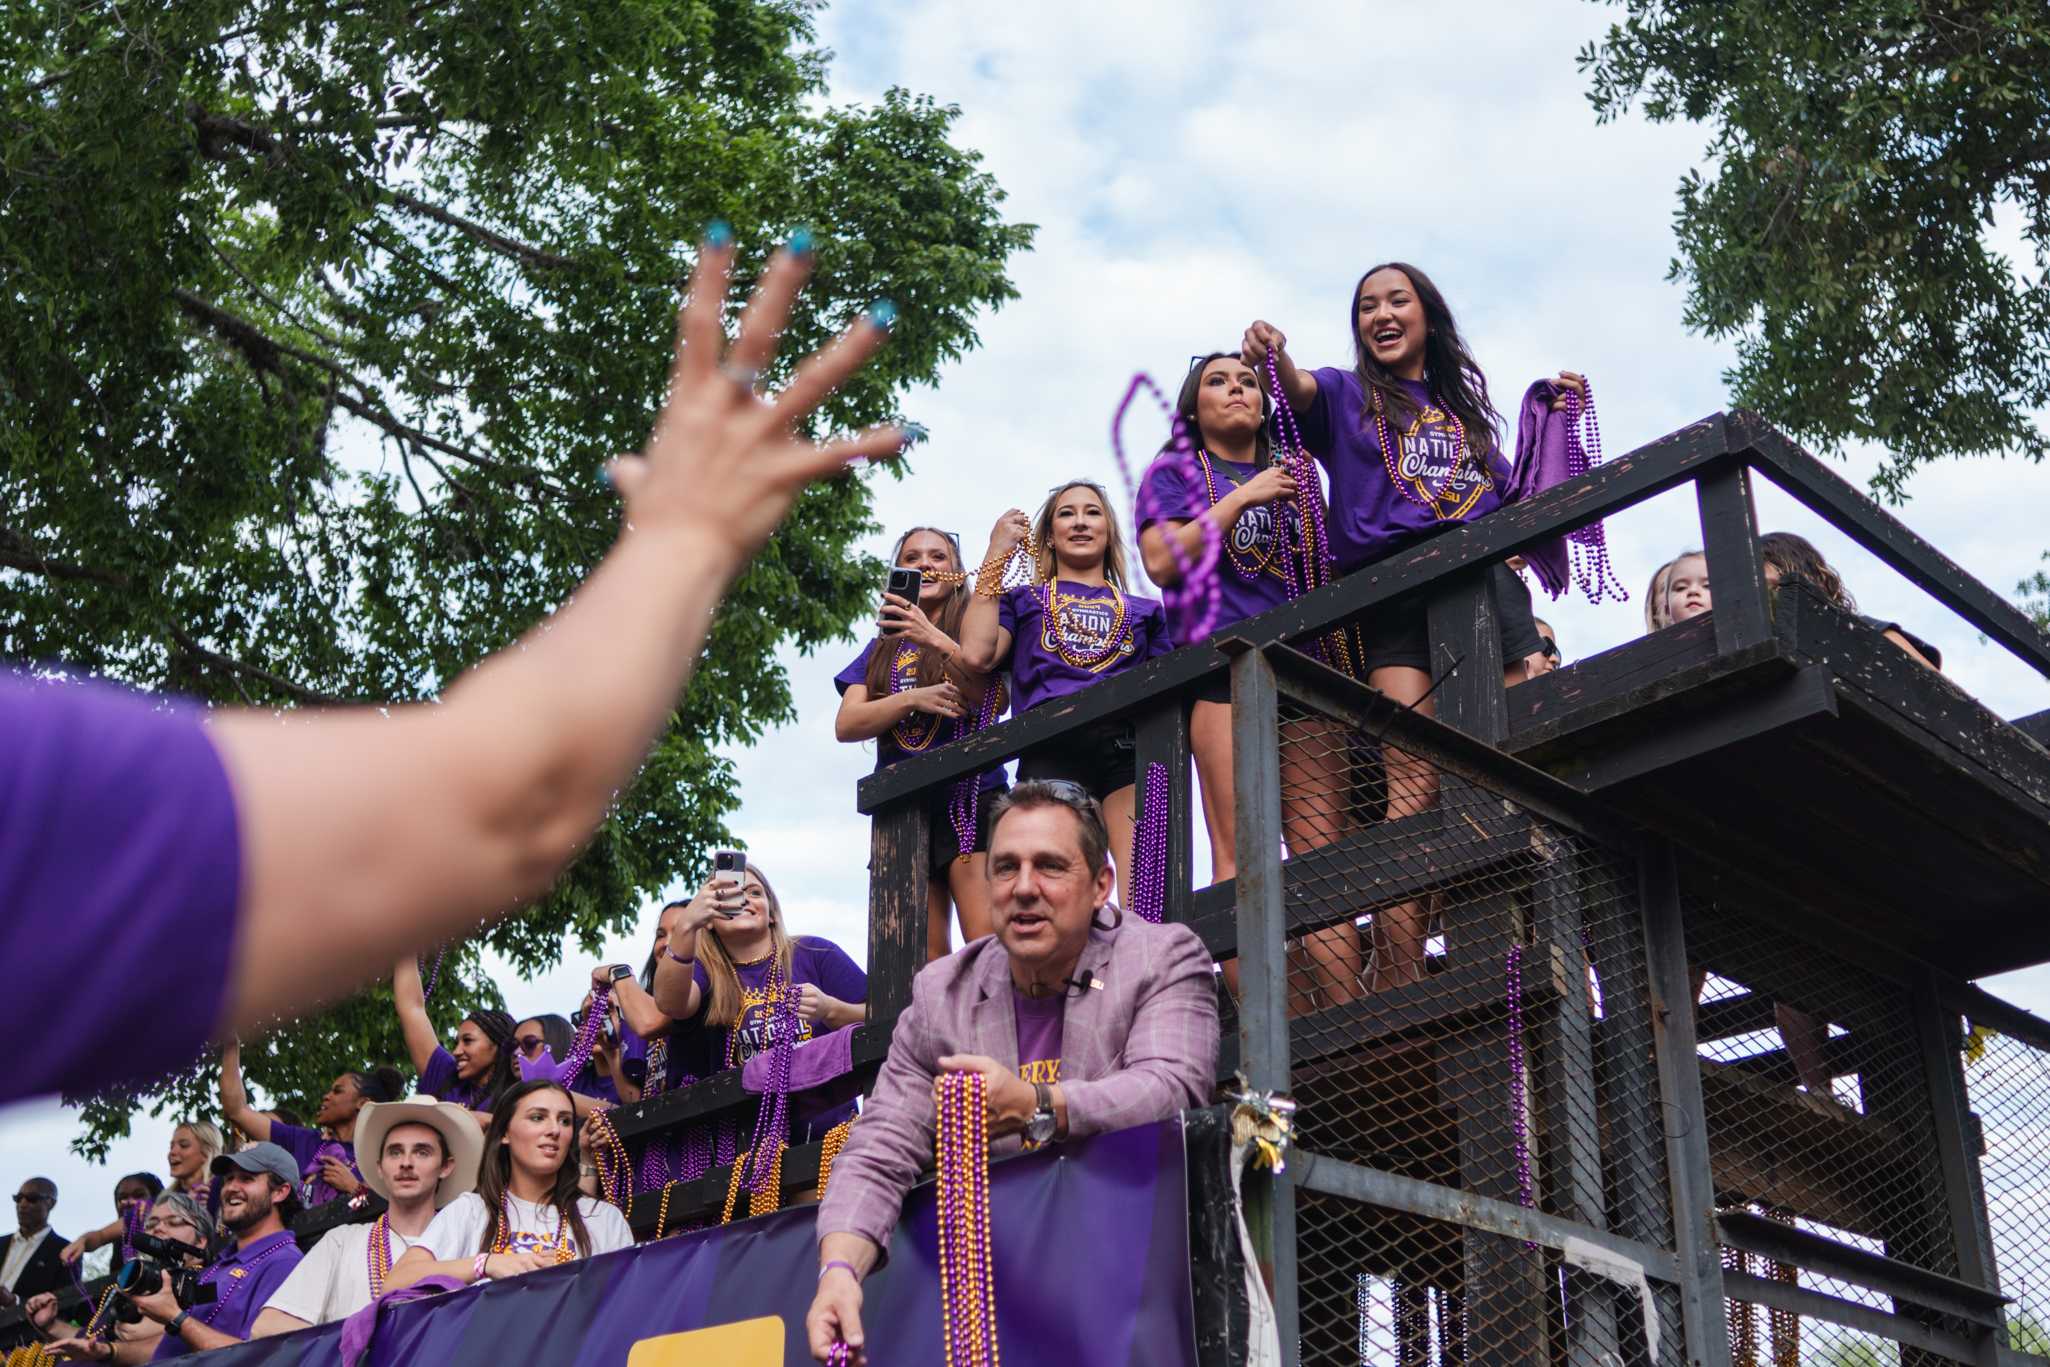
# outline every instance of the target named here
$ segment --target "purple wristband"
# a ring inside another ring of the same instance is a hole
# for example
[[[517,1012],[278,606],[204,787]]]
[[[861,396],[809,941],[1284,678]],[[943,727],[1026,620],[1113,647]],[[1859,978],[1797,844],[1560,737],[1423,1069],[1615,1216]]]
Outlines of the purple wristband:
[[[664,949],[665,957],[681,965],[690,966],[694,963],[694,958],[686,958],[675,954],[672,948],[665,944]]]
[[[858,1270],[849,1261],[838,1259],[826,1261],[820,1268],[819,1278],[821,1282],[828,1271],[838,1268],[846,1270],[858,1285],[862,1279]]]

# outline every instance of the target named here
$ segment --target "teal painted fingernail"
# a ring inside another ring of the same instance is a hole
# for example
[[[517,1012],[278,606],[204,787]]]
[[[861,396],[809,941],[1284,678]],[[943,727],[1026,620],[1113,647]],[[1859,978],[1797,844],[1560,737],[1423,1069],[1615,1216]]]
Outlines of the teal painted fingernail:
[[[868,319],[878,329],[889,330],[897,319],[897,309],[891,301],[883,299],[873,302],[868,311]]]
[[[710,221],[705,231],[705,242],[715,248],[724,248],[732,244],[734,237],[731,225],[721,218]]]
[[[617,491],[613,473],[610,465],[601,466],[599,473],[600,480],[609,488]]]
[[[808,255],[813,251],[814,241],[813,235],[809,229],[800,227],[793,231],[788,240],[787,247],[791,254],[800,257]]]

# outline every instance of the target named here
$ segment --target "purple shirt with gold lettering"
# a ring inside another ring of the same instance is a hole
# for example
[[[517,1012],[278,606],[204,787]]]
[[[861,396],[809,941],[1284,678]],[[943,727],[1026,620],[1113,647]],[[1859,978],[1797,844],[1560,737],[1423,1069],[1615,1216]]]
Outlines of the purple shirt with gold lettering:
[[[1051,585],[1019,586],[1006,591],[999,602],[999,625],[1013,635],[1006,664],[1012,675],[1014,716],[1054,698],[1075,694],[1101,678],[1164,654],[1174,647],[1161,602],[1109,588],[1058,581]]]
[[[1059,1083],[1066,1000],[1063,994],[1033,997],[1013,987],[1013,1005],[1021,1078],[1028,1082]]]

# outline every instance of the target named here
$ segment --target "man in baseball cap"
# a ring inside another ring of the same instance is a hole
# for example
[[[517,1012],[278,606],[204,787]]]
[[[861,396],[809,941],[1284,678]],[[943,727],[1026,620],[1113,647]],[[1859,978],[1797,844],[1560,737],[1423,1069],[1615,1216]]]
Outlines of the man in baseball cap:
[[[327,1233],[271,1297],[253,1326],[252,1337],[265,1337],[347,1317],[381,1297],[390,1267],[423,1234],[439,1208],[475,1187],[483,1138],[474,1120],[459,1106],[420,1094],[401,1101],[365,1104],[357,1115],[354,1134],[365,1183],[388,1202],[388,1209],[374,1221],[344,1226]]]
[[[220,1222],[232,1240],[221,1257],[201,1274],[201,1281],[216,1287],[216,1300],[181,1308],[168,1281],[154,1294],[128,1296],[138,1311],[166,1327],[152,1361],[228,1346],[247,1340],[259,1311],[302,1259],[287,1225],[300,1208],[295,1190],[300,1170],[290,1153],[274,1143],[262,1142],[214,1159],[210,1169],[220,1189]]]

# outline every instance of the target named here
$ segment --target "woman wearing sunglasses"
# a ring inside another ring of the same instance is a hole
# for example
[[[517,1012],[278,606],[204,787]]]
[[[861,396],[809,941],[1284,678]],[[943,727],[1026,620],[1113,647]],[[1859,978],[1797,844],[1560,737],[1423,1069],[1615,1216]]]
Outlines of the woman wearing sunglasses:
[[[836,737],[841,743],[876,742],[878,772],[907,757],[958,740],[971,729],[991,688],[999,689],[991,719],[1003,713],[1002,684],[986,671],[968,669],[961,658],[960,633],[969,593],[957,536],[931,527],[915,527],[899,536],[890,561],[894,567],[920,572],[917,600],[885,592],[880,605],[878,632],[834,679],[842,697],[835,723]],[[928,959],[943,957],[950,951],[950,906],[958,911],[964,940],[973,940],[991,932],[985,875],[988,824],[980,816],[1007,784],[1001,765],[979,774],[974,802],[962,803],[951,788],[934,794],[928,805],[931,875],[928,885]]]

